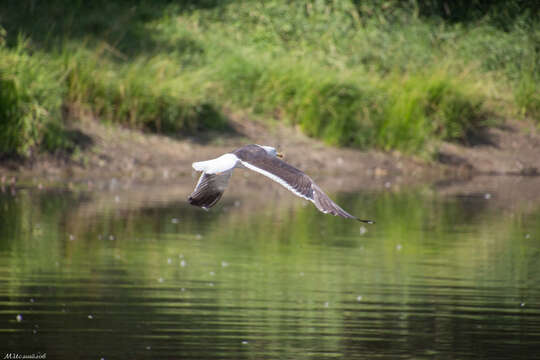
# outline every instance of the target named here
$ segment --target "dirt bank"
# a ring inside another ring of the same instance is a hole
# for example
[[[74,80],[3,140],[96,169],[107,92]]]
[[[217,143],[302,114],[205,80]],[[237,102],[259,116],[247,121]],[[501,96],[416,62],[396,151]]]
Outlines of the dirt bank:
[[[332,192],[352,188],[370,190],[441,181],[448,178],[465,179],[480,175],[521,175],[534,176],[540,174],[540,135],[533,125],[522,122],[506,122],[503,126],[488,129],[470,144],[441,143],[438,162],[431,162],[397,153],[387,153],[373,150],[365,152],[355,150],[330,147],[316,140],[308,138],[295,129],[278,124],[268,125],[246,120],[235,114],[232,121],[233,131],[226,134],[207,134],[203,137],[181,138],[142,133],[138,131],[103,125],[96,121],[88,119],[76,123],[75,128],[86,140],[86,148],[68,158],[60,156],[40,155],[24,162],[11,160],[0,163],[0,178],[4,181],[31,182],[43,185],[68,182],[102,187],[113,179],[127,185],[172,184],[185,185],[187,189],[193,185],[195,175],[191,169],[191,163],[195,160],[212,158],[248,143],[257,143],[277,146],[285,155],[285,160],[302,169]]]

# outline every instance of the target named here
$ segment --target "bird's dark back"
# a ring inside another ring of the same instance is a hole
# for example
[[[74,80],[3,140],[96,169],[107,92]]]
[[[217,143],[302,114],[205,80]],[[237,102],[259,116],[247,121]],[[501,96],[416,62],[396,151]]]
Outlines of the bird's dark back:
[[[276,157],[269,155],[262,147],[255,145],[247,145],[233,152],[239,159],[252,165],[276,175],[285,181],[293,188],[304,196],[311,197],[312,193],[311,185],[312,181],[307,175],[300,170]]]

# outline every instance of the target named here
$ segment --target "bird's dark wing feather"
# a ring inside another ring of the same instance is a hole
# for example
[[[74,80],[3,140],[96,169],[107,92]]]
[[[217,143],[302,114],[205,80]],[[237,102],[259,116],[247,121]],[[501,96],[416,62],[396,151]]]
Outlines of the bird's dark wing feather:
[[[249,145],[235,151],[235,155],[240,159],[242,165],[252,170],[262,174],[281,184],[296,195],[312,202],[321,212],[352,219],[368,223],[374,223],[370,220],[361,220],[345,211],[335,203],[315,184],[311,178],[300,170],[276,157],[271,156],[258,146]]]
[[[251,148],[251,145],[240,149],[235,152],[244,167],[262,174],[281,184],[296,195],[304,198],[308,200],[313,200],[312,179],[300,170],[276,157],[270,155],[258,146]]]
[[[354,219],[365,223],[372,224],[375,222],[371,220],[366,220],[360,219],[350,214],[344,210],[338,205],[331,200],[315,183],[312,184],[313,190],[313,199],[312,201],[319,210],[324,213],[328,213],[336,216],[340,216],[345,218]]]
[[[222,196],[226,188],[232,173],[232,171],[228,171],[220,174],[211,174],[203,173],[200,178],[193,192],[189,197],[188,200],[191,205],[198,206],[206,209],[210,208],[216,204]]]

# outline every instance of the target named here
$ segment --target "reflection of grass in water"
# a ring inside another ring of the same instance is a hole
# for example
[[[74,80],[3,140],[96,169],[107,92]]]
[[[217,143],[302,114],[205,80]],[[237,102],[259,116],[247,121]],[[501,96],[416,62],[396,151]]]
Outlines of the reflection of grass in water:
[[[281,339],[284,331],[294,326],[295,333],[319,335],[322,328],[327,336],[321,337],[319,347],[338,348],[341,335],[354,330],[342,328],[346,321],[365,323],[368,329],[385,329],[394,326],[387,316],[428,309],[442,298],[446,309],[454,305],[461,310],[476,293],[474,307],[512,308],[538,265],[530,251],[530,241],[523,237],[524,228],[533,235],[540,233],[537,214],[500,218],[500,213],[484,206],[486,202],[464,204],[460,199],[442,199],[417,192],[363,196],[336,196],[336,201],[356,213],[368,213],[379,221],[361,236],[359,223],[320,214],[311,206],[276,211],[272,203],[260,212],[247,214],[237,211],[200,212],[185,205],[176,204],[117,210],[112,202],[92,214],[77,214],[77,205],[93,198],[83,193],[45,193],[21,190],[15,199],[6,194],[0,195],[0,244],[8,264],[1,264],[1,268],[9,268],[8,293],[15,298],[30,294],[40,301],[36,288],[27,286],[29,280],[53,282],[46,296],[73,299],[68,308],[75,311],[111,312],[111,326],[121,326],[130,311],[147,314],[148,321],[158,319],[160,328],[182,318],[181,326],[194,326],[201,331],[220,335],[239,324],[230,322],[237,315],[245,319],[242,335],[247,339],[262,337]],[[404,331],[413,331],[418,319],[409,322],[406,318],[399,321]],[[130,304],[130,308],[110,307],[116,302]],[[370,310],[369,319],[363,320],[358,313]],[[104,309],[98,308],[100,299],[109,303]],[[194,323],[184,316],[184,312],[192,314]],[[411,309],[417,303],[423,307]]]
[[[20,191],[16,202],[7,195],[3,195],[2,228],[5,247],[20,246],[31,240],[34,232],[41,234],[40,243],[50,251],[59,251],[53,258],[60,261],[63,253],[93,248],[97,251],[103,251],[103,246],[127,250],[139,247],[154,239],[159,249],[161,244],[174,245],[168,251],[180,253],[198,251],[207,246],[219,246],[219,250],[205,254],[218,257],[213,263],[218,264],[225,258],[238,252],[250,257],[260,257],[269,263],[287,257],[288,263],[303,264],[311,262],[310,256],[303,248],[347,247],[354,252],[361,247],[384,250],[388,254],[393,254],[397,244],[401,244],[406,251],[401,255],[426,253],[448,253],[481,235],[486,238],[493,235],[492,230],[495,225],[503,229],[501,235],[520,231],[512,220],[498,219],[499,214],[484,207],[488,202],[465,202],[461,200],[443,200],[417,193],[381,194],[374,197],[337,196],[336,200],[353,213],[369,214],[378,221],[374,226],[367,226],[351,221],[321,214],[311,206],[304,207],[298,206],[285,212],[274,212],[271,201],[267,210],[250,216],[238,211],[227,211],[198,212],[184,204],[177,204],[172,208],[162,207],[115,211],[114,202],[99,210],[99,216],[83,213],[82,218],[74,210],[79,202],[92,199],[84,195],[71,196],[51,194],[39,194]],[[21,234],[25,240],[10,243],[5,241],[16,238]],[[100,235],[106,239],[110,235],[114,235],[114,241],[100,241]],[[365,226],[368,231],[364,236],[360,234],[360,226]],[[141,265],[147,264],[145,254],[140,254]],[[69,234],[73,234],[78,241],[69,242]],[[175,238],[179,239],[178,248],[174,244]],[[177,224],[172,222],[171,218],[178,218]],[[334,239],[347,239],[343,243]],[[440,238],[450,239],[441,242]]]
[[[453,277],[469,281],[485,281],[494,277],[520,282],[530,269],[520,260],[527,248],[521,224],[508,217],[500,219],[500,214],[482,206],[487,203],[464,203],[460,200],[443,200],[417,193],[383,194],[374,197],[336,197],[337,201],[355,213],[369,213],[378,221],[375,226],[366,226],[368,232],[361,236],[359,223],[320,214],[314,208],[297,206],[294,211],[276,212],[270,209],[250,216],[240,212],[198,212],[184,205],[117,211],[105,208],[96,217],[77,217],[75,209],[86,196],[63,194],[42,194],[19,191],[16,201],[8,195],[2,195],[1,213],[2,245],[5,251],[12,252],[12,266],[20,275],[42,271],[64,274],[68,277],[91,276],[92,269],[120,266],[127,272],[122,276],[158,286],[155,282],[160,277],[172,282],[187,279],[205,279],[210,282],[216,280],[209,275],[210,270],[222,274],[226,281],[237,281],[244,290],[272,297],[276,286],[294,298],[294,288],[327,292],[348,292],[363,284],[375,284],[380,281],[399,286],[410,276],[421,276],[416,281],[431,283],[430,276],[448,277],[446,265],[431,274],[423,274],[426,264],[452,264]],[[222,262],[228,263],[237,273],[221,267]],[[189,264],[184,269],[178,265],[183,258]],[[517,271],[507,273],[507,266],[519,267]],[[271,285],[258,284],[262,277]],[[470,280],[471,269],[478,269]],[[486,269],[493,269],[492,274],[486,273]],[[177,225],[171,218],[179,218]]]

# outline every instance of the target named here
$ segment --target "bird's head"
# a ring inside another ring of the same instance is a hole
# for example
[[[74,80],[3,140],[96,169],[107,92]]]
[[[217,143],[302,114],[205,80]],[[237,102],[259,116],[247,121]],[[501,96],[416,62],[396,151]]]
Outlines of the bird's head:
[[[283,158],[283,154],[277,151],[277,149],[273,147],[269,146],[265,146],[259,145],[262,148],[270,155],[273,156],[280,158]]]

